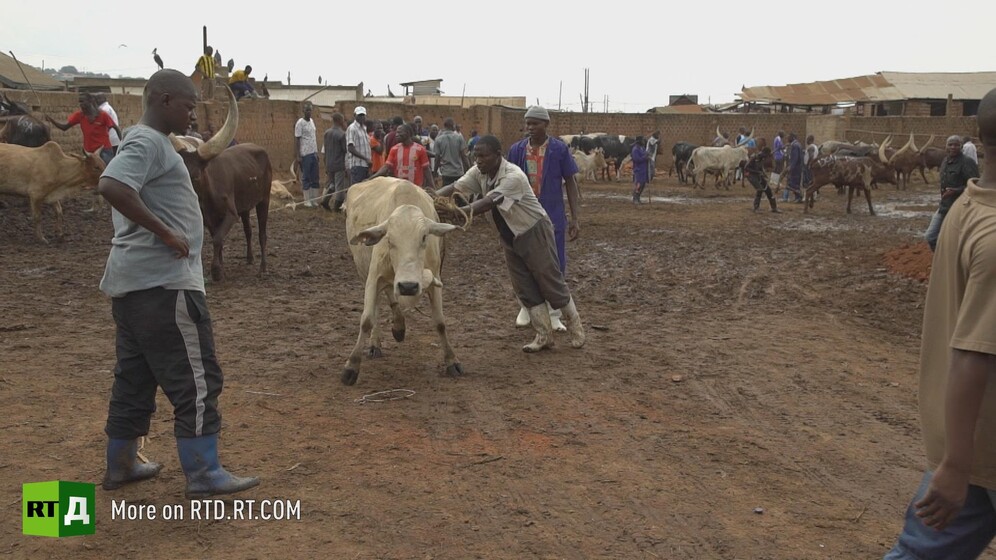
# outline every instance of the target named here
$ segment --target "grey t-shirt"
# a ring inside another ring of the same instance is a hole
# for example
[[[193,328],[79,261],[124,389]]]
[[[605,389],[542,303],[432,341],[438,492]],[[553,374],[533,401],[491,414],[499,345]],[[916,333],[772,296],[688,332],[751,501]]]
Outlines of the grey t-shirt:
[[[205,292],[201,259],[204,225],[197,195],[194,190],[185,164],[165,134],[140,124],[129,129],[115,158],[109,163],[102,176],[114,179],[134,189],[151,212],[171,228],[183,234],[189,243],[189,256],[178,259],[173,251],[151,232],[128,219],[116,210],[111,210],[114,233],[112,245],[100,285],[100,290],[112,297],[120,297],[134,291],[157,287]]]
[[[463,162],[461,156],[466,150],[466,143],[462,136],[454,131],[445,130],[436,137],[433,147],[435,155],[440,159],[439,170],[441,175],[447,177],[461,177],[464,173]]]
[[[343,129],[333,126],[324,133],[324,144],[323,144],[326,172],[331,173],[341,171],[345,171],[346,145],[346,134]]]

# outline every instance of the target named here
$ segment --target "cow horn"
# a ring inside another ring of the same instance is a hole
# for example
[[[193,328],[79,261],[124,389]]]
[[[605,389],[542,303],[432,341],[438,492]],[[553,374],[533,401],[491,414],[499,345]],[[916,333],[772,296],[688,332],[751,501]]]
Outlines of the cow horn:
[[[913,144],[913,134],[911,133],[909,139],[905,145],[890,158],[889,163],[891,164],[897,157],[905,152],[910,149]]]
[[[178,152],[192,152],[196,150],[194,146],[176,136],[175,134],[171,133],[169,136],[170,141],[174,149]]]
[[[297,177],[295,171],[295,167],[296,161],[292,163],[290,169],[291,176],[292,178],[292,182],[295,183],[297,182]]]
[[[914,152],[918,152],[919,150],[920,149],[916,146],[914,136],[912,132],[910,135],[911,148]]]
[[[935,136],[933,133],[929,138],[925,145],[923,147],[925,148],[931,145],[933,142],[935,138]]]
[[[717,137],[722,137],[722,133],[721,133],[719,128],[717,124],[716,131]]]
[[[218,155],[227,148],[234,139],[238,126],[239,117],[237,103],[230,88],[226,87],[225,89],[228,94],[229,104],[229,108],[227,117],[223,126],[209,141],[197,148],[198,155],[204,160],[209,160]]]
[[[882,163],[886,165],[890,163],[886,156],[886,150],[891,142],[892,136],[888,135],[883,141],[878,150],[879,158]]]

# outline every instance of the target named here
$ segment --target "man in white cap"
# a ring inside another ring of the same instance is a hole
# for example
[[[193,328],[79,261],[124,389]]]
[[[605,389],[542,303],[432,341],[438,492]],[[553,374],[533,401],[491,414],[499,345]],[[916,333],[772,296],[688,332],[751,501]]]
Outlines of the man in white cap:
[[[509,151],[508,161],[518,166],[527,175],[533,192],[552,221],[561,273],[566,277],[567,264],[565,232],[572,242],[579,234],[580,197],[575,178],[578,169],[567,145],[558,138],[548,136],[546,131],[550,121],[549,111],[540,106],[530,106],[524,117],[528,136],[513,145]],[[529,310],[520,301],[520,311],[516,321],[516,326],[523,327],[530,325]],[[560,320],[560,312],[549,306],[553,328],[560,333],[567,329]],[[570,212],[570,220],[565,216],[564,193],[565,188]]]
[[[357,106],[354,110],[354,122],[347,128],[346,139],[347,145],[346,166],[349,170],[350,176],[350,184],[356,184],[368,179],[371,162],[372,152],[366,128],[366,109],[362,106]]]

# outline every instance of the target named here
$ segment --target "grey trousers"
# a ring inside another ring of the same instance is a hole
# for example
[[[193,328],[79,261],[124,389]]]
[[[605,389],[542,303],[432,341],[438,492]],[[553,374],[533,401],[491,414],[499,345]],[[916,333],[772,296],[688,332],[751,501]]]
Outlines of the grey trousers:
[[[571,296],[560,268],[552,224],[548,217],[544,217],[530,229],[514,238],[511,246],[503,238],[501,242],[503,247],[506,261],[513,287],[518,298],[526,307],[533,307],[548,301],[552,309],[560,309],[569,303]]]

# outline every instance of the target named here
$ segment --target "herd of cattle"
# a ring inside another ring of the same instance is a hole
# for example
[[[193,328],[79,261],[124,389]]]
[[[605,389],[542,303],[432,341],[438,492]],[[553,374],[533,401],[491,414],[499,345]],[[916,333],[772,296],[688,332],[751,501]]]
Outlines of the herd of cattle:
[[[914,135],[910,134],[908,141],[899,149],[894,148],[892,135],[880,143],[828,141],[819,145],[819,157],[808,163],[812,182],[805,185],[806,211],[812,207],[815,193],[824,185],[833,185],[839,190],[848,189],[847,213],[851,212],[851,198],[855,190],[864,190],[870,212],[874,215],[869,189],[888,183],[905,190],[913,173],[918,172],[927,184],[926,171],[939,169],[946,155],[945,149],[931,146],[935,136],[931,136],[923,147],[916,146]],[[724,184],[728,188],[735,176],[740,175],[743,184],[742,171],[749,159],[766,142],[750,142],[753,138],[753,131],[735,143],[733,134],[722,134],[718,128],[713,146],[700,146],[684,141],[676,142],[671,149],[673,164],[668,173],[676,172],[680,183],[704,186],[706,175],[715,175],[717,186]],[[609,164],[614,164],[617,180],[622,167],[629,157],[636,138],[599,133],[595,134],[569,135],[560,137],[574,149],[579,169],[579,179],[594,178],[597,170],[607,177]],[[766,163],[770,172],[773,164],[770,159]],[[780,178],[784,181],[788,174],[783,173]]]

